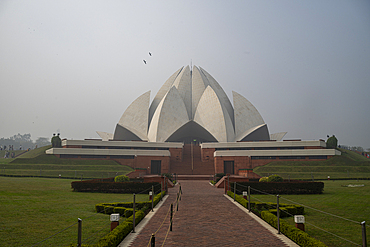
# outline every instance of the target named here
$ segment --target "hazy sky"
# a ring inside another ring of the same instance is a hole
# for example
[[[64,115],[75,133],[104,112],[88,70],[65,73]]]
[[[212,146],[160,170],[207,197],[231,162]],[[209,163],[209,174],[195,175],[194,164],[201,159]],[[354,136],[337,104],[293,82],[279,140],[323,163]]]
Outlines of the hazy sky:
[[[353,0],[267,1],[71,1],[12,1],[0,0],[0,137],[9,137],[18,133],[31,133],[34,140],[40,137],[51,137],[53,133],[60,132],[62,138],[74,139],[99,138],[95,130],[113,133],[116,124],[129,104],[146,91],[151,90],[152,99],[163,84],[176,70],[191,63],[202,67],[218,81],[232,101],[232,90],[240,93],[256,107],[268,125],[270,133],[287,131],[286,139],[326,139],[327,135],[336,135],[340,144],[370,148],[370,1]]]

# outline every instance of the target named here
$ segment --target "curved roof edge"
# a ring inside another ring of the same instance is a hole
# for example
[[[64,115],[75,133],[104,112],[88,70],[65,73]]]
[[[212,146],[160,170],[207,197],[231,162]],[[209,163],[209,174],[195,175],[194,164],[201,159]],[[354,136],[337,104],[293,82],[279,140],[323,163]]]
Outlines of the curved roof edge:
[[[281,141],[283,138],[287,133],[288,132],[280,132],[278,133],[270,134],[270,140],[272,140]]]
[[[186,66],[179,74],[172,85],[176,87],[179,94],[183,100],[184,103],[188,114],[188,116],[189,120],[192,116],[192,91],[191,76],[191,72],[189,66]]]
[[[150,90],[140,96],[134,101],[130,105],[123,114],[121,118],[118,123],[119,125],[124,127],[132,132],[136,135],[143,140],[147,140],[148,120],[149,109],[150,97]]]
[[[182,126],[178,129],[170,136],[168,138],[165,142],[180,142],[184,141],[184,140],[192,142],[195,138],[197,141],[206,142],[217,142],[216,138],[203,127],[197,123],[191,120]]]
[[[223,106],[225,107],[230,118],[234,126],[234,109],[227,95],[223,89],[217,81],[205,70],[201,67],[199,65],[199,67],[201,71],[205,76],[208,80],[209,84],[213,89],[218,97]]]
[[[211,134],[220,142],[224,142],[233,141],[235,137],[233,124],[227,111],[220,101],[220,100],[216,93],[211,86],[207,86],[200,100],[193,120],[206,129]],[[216,119],[221,119],[225,121],[216,121]]]
[[[241,141],[253,141],[270,140],[270,136],[268,131],[267,124],[261,124],[261,125],[253,127],[240,135],[236,138],[235,139],[236,142]]]
[[[179,68],[174,74],[172,74],[162,86],[157,93],[152,102],[149,109],[149,124],[159,104],[164,97],[170,89],[172,86],[176,78],[182,70],[184,67]]]
[[[143,139],[142,139],[130,130],[125,127],[120,125],[121,124],[117,124],[116,127],[114,134],[113,140],[119,141],[117,140],[124,141],[143,141]]]
[[[238,93],[234,91],[232,91],[233,96],[235,120],[235,135],[237,136],[241,135],[246,131],[247,131],[256,126],[259,126],[265,123],[262,117],[252,103],[251,103],[244,97]]]
[[[111,133],[99,131],[96,131],[96,132],[102,139],[102,141],[108,141],[113,139],[113,134]]]
[[[209,84],[208,80],[204,74],[199,69],[199,68],[194,65],[193,67],[192,76],[192,119],[194,119],[195,113],[199,102],[201,97],[203,94],[206,88]]]
[[[189,121],[188,113],[185,105],[176,87],[174,85],[162,100],[158,106],[153,116],[151,123],[149,127],[148,135],[149,141],[154,142],[164,142],[174,132],[183,125]]]

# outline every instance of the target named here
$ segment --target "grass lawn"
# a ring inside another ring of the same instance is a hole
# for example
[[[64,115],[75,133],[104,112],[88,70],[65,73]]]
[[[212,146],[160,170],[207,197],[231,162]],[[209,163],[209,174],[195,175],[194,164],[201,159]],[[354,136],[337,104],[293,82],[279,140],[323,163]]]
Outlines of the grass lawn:
[[[0,177],[0,232],[1,246],[31,246],[43,240],[76,223],[79,217],[82,219],[82,239],[84,244],[95,243],[95,241],[110,231],[110,220],[108,215],[95,213],[95,203],[132,201],[132,194],[81,193],[71,191],[71,180],[65,179],[31,178],[20,178]],[[67,246],[71,243],[77,243],[77,224],[76,225],[36,246]],[[137,201],[143,201],[148,199],[148,195],[137,195]]]
[[[359,181],[349,180],[342,180],[340,181],[325,181],[324,193],[317,195],[282,195],[280,199],[280,203],[290,203],[292,201],[326,212],[358,222],[366,221],[367,226],[370,226],[370,180]],[[349,240],[359,245],[362,245],[362,233],[360,223],[355,223],[322,213],[305,207],[306,232],[311,236],[323,242],[329,246],[357,246],[314,227],[316,226],[327,231]],[[276,202],[276,196],[264,195],[252,195],[252,201],[257,201],[257,199],[264,202]],[[343,187],[341,186],[350,184],[364,184],[364,187]],[[295,224],[293,217],[283,218],[293,225]],[[370,227],[366,227],[368,243],[370,238]]]
[[[274,161],[262,166],[254,168],[252,171],[262,176],[268,176],[274,174],[279,175],[285,179],[315,179],[313,180],[321,179],[325,179],[329,176],[334,179],[337,178],[347,178],[351,179],[358,178],[370,178],[370,160],[361,155],[351,151],[341,149],[342,155],[333,157],[324,161]]]
[[[104,178],[113,177],[119,175],[124,175],[134,170],[130,167],[121,165],[113,160],[86,160],[64,159],[58,158],[52,155],[46,155],[45,150],[51,147],[50,146],[46,146],[29,151],[21,155],[15,159],[8,159],[0,158],[0,175],[47,177],[59,177],[60,174],[62,177],[78,179],[95,178]]]

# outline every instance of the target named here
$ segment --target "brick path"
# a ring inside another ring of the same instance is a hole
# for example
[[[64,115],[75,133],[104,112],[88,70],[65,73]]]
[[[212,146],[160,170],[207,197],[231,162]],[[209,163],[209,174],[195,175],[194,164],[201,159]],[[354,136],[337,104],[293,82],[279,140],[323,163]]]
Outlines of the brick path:
[[[183,192],[182,198],[179,204],[179,211],[176,212],[173,222],[173,231],[168,233],[164,246],[288,246],[278,238],[247,214],[237,207],[223,195],[224,190],[212,187],[207,181],[192,181],[184,180],[180,181]],[[171,203],[175,202],[178,190],[178,186],[169,190],[169,196],[163,205],[159,209],[140,233],[135,233],[137,237],[130,246],[148,246],[151,234],[157,231],[169,209]],[[169,227],[169,216],[156,235],[156,246],[162,246],[166,234]]]

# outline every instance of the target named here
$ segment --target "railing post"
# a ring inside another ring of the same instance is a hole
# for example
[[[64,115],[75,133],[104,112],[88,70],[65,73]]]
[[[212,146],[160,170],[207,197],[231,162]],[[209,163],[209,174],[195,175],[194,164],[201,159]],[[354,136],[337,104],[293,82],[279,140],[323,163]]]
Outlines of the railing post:
[[[78,218],[78,240],[77,247],[81,247],[82,241],[82,219]]]
[[[136,205],[135,200],[135,192],[133,195],[133,231],[131,232],[135,233],[135,203]]]
[[[172,231],[172,227],[173,215],[173,205],[171,202],[171,207],[170,212],[171,210],[170,215],[170,231]]]
[[[181,202],[181,198],[182,192],[181,185],[180,183],[179,192],[179,198]]]
[[[250,186],[248,186],[248,209],[250,213],[251,211],[250,197]]]
[[[151,247],[155,247],[155,236],[153,232],[151,239]]]
[[[236,195],[235,196],[236,192],[236,182],[234,182],[234,201],[235,203],[235,199]]]
[[[177,193],[177,210],[178,212],[179,199],[179,193]]]
[[[161,202],[162,200],[162,190],[163,192],[162,181],[161,184],[161,188],[160,192],[161,196]]]
[[[279,195],[277,195],[277,224],[278,234],[280,234],[280,221],[279,217],[280,219],[279,206]]]
[[[367,247],[366,231],[366,225],[364,220],[362,223],[361,221],[362,229],[362,245],[363,247]]]
[[[230,175],[228,175],[228,184],[227,191],[231,190],[230,189]]]
[[[152,184],[152,213],[154,210],[154,187]]]

